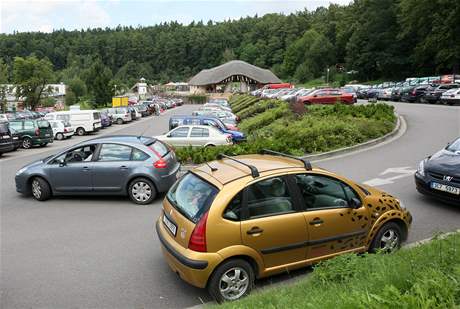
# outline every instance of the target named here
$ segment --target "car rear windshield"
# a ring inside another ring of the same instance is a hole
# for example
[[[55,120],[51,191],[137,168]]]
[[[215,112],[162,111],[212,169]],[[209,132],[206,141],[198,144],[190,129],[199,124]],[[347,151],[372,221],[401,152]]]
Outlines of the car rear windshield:
[[[50,123],[48,121],[44,120],[41,120],[37,121],[38,128],[46,128],[50,127]]]
[[[147,146],[154,150],[156,154],[157,154],[161,157],[163,157],[167,154],[169,153],[169,148],[163,143],[158,140],[155,140],[155,141],[151,143],[146,145]]]
[[[201,217],[209,208],[218,192],[218,189],[209,183],[192,173],[188,173],[177,182],[174,185],[169,191],[167,195],[167,199],[173,206],[177,210],[188,219],[195,223],[199,221]]]

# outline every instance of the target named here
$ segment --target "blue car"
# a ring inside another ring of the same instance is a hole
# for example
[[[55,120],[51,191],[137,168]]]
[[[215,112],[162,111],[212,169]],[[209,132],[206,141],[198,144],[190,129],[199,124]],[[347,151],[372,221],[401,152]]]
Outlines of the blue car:
[[[215,117],[203,116],[172,116],[169,120],[169,131],[176,127],[182,125],[209,125],[214,127],[218,129],[224,133],[231,134],[232,140],[236,143],[241,142],[246,140],[246,136],[242,132],[231,130],[229,130],[221,120]]]

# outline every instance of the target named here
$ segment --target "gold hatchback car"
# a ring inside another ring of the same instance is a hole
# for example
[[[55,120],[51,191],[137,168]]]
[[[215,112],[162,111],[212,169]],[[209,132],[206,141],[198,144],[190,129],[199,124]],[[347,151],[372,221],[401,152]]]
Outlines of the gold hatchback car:
[[[169,191],[163,203],[163,212],[156,224],[156,231],[161,242],[164,255],[170,267],[185,281],[200,288],[207,288],[212,297],[219,302],[235,300],[251,292],[255,279],[306,266],[344,253],[382,250],[389,251],[398,248],[407,237],[412,218],[410,214],[395,197],[373,188],[355,183],[343,177],[319,168],[312,168],[308,161],[280,153],[267,150],[261,155],[248,155],[232,157],[221,155],[220,159],[200,166],[184,175]]]

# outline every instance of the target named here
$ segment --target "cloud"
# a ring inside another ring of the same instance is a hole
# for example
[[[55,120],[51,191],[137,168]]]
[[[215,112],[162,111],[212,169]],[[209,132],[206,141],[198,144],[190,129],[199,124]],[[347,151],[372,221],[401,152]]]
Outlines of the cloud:
[[[13,0],[2,0],[0,8],[0,32],[5,33],[11,33],[14,31],[36,31],[49,32],[55,29],[65,28],[68,29],[75,29],[101,27],[109,26],[111,21],[111,17],[101,1],[91,0]]]

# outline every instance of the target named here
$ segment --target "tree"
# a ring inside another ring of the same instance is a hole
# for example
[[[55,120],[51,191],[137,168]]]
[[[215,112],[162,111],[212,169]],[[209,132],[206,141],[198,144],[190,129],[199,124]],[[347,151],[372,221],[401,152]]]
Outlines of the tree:
[[[41,99],[46,93],[48,91],[47,84],[51,83],[53,78],[53,71],[51,62],[46,59],[39,59],[33,55],[25,58],[19,57],[14,57],[13,72],[13,81],[17,88],[16,97],[25,97],[25,105],[31,109],[34,109],[39,103]]]
[[[65,105],[68,106],[74,105],[77,101],[77,99],[75,93],[70,89],[66,91],[65,100]]]
[[[69,91],[70,92],[73,94],[75,101],[78,101],[79,99],[87,94],[87,89],[86,85],[80,78],[76,77],[70,81],[68,85]],[[67,92],[66,95],[67,97]]]
[[[113,90],[110,84],[112,78],[112,74],[111,70],[104,65],[99,58],[92,66],[89,70],[86,79],[86,83],[90,93],[92,94],[95,100],[93,107],[101,106],[105,106],[109,102],[110,102],[113,95]]]
[[[235,54],[232,49],[226,48],[222,54],[222,63],[225,63],[236,59],[236,58]]]
[[[7,100],[8,88],[7,84],[8,80],[8,65],[4,63],[2,59],[0,59],[0,109],[3,113],[6,112],[7,106]]]

